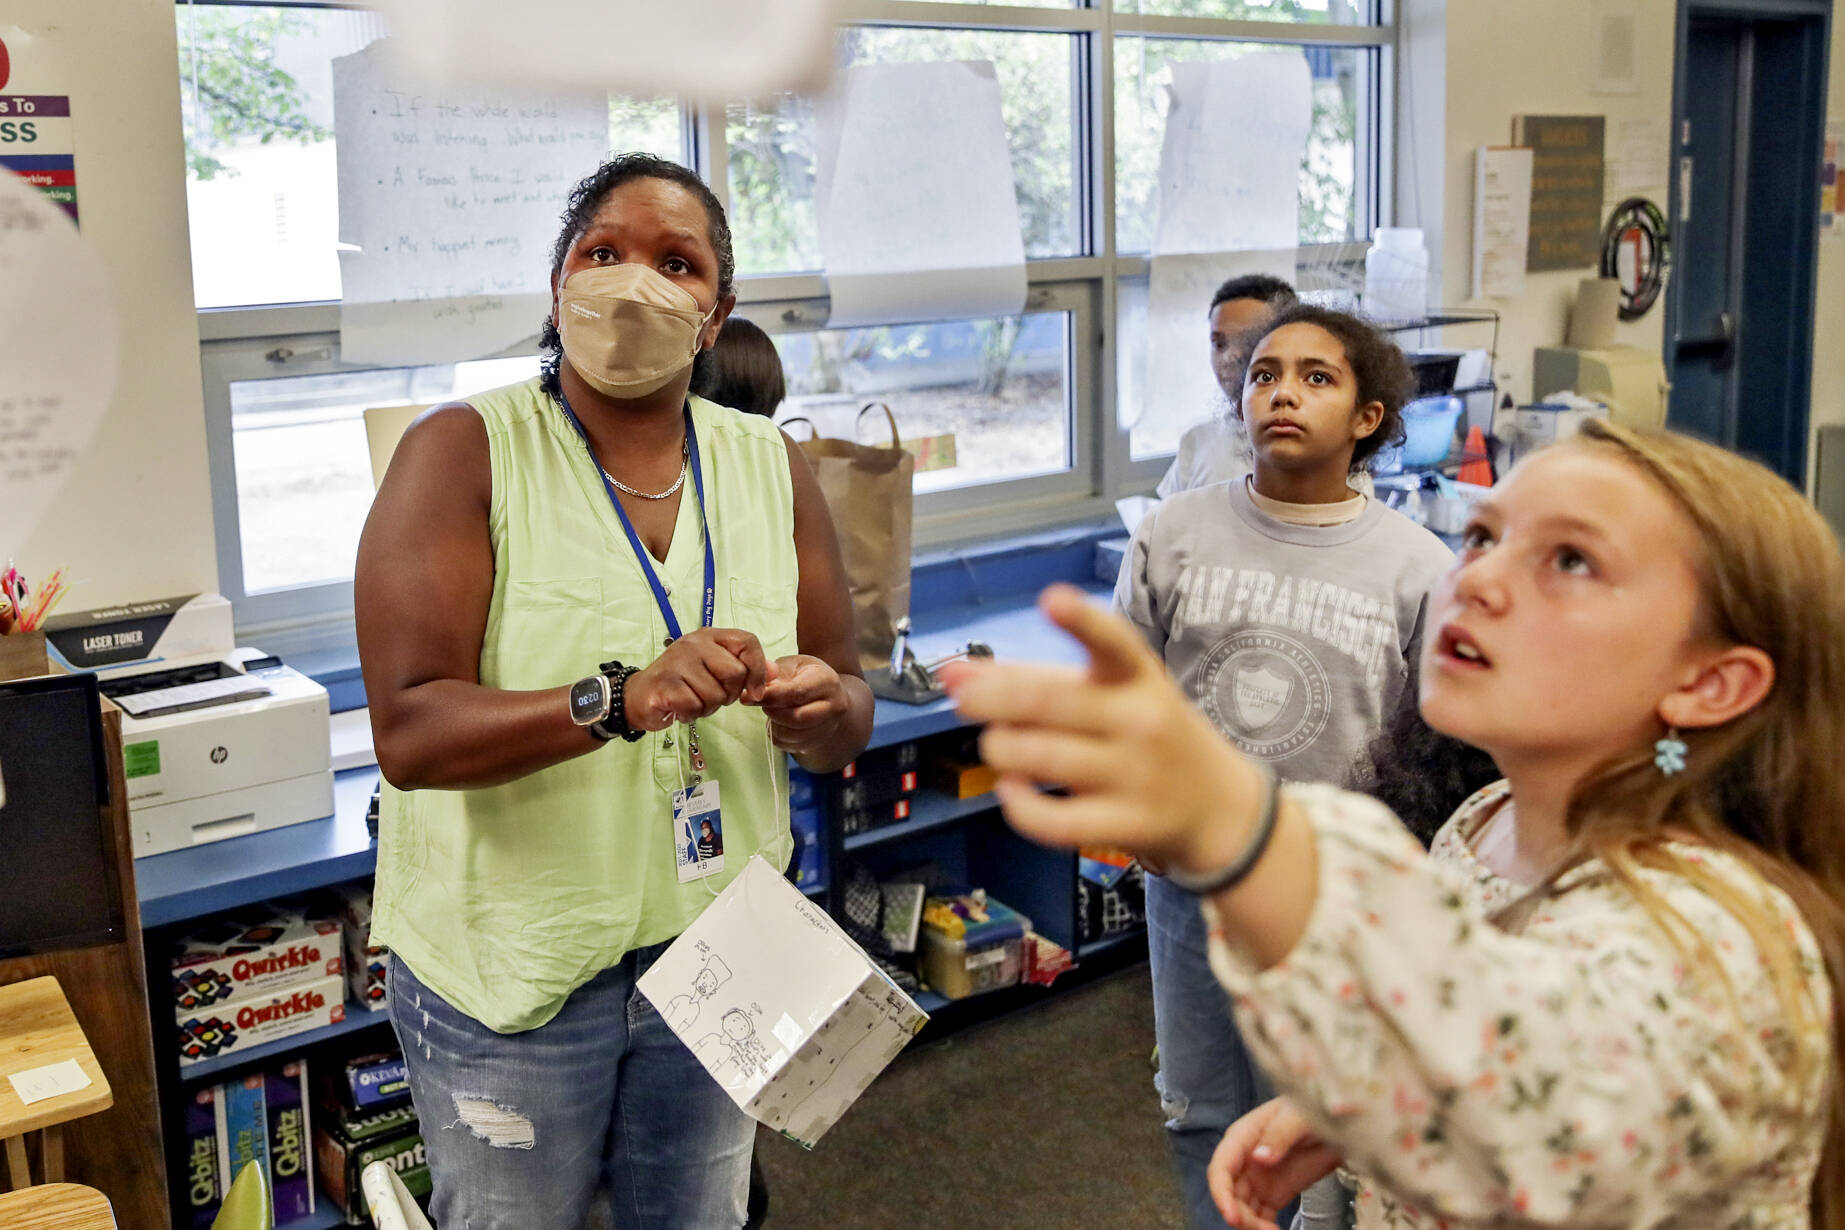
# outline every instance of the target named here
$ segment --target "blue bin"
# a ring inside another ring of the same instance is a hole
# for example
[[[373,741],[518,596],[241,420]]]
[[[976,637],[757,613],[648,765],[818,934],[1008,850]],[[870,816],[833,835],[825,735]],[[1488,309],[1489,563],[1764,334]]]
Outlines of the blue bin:
[[[1405,468],[1428,467],[1437,465],[1447,458],[1452,449],[1457,423],[1464,410],[1465,402],[1460,396],[1446,395],[1418,399],[1407,404],[1402,411],[1406,435],[1405,441],[1401,448],[1401,465]]]

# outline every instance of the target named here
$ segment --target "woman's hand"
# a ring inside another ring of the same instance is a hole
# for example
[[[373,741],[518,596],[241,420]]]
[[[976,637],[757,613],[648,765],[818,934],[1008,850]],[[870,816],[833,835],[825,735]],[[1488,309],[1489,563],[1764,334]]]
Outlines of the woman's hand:
[[[1244,1115],[1229,1128],[1207,1167],[1207,1181],[1215,1204],[1228,1223],[1243,1230],[1278,1230],[1273,1218],[1287,1204],[1339,1165],[1341,1153],[1323,1141],[1286,1097],[1271,1100]]]
[[[778,659],[770,665],[768,681],[757,697],[745,702],[759,705],[769,720],[774,745],[797,756],[818,750],[829,742],[850,712],[850,701],[841,677],[829,664],[816,656],[797,654]]]
[[[759,699],[767,682],[769,666],[757,636],[739,629],[701,628],[675,639],[656,660],[629,678],[624,689],[625,715],[630,728],[651,731],[662,730],[674,724],[707,717],[730,703]]]
[[[964,719],[988,725],[981,738],[982,759],[1001,773],[998,795],[1012,825],[1032,840],[1061,847],[1108,843],[1142,854],[1159,864],[1202,873],[1227,865],[1244,849],[1266,787],[1260,770],[1229,746],[1169,679],[1163,665],[1129,623],[1093,605],[1073,586],[1048,589],[1039,603],[1047,616],[1081,642],[1090,655],[1089,669],[970,662],[943,667],[942,676]],[[1042,794],[1040,785],[1066,787],[1068,798]]]

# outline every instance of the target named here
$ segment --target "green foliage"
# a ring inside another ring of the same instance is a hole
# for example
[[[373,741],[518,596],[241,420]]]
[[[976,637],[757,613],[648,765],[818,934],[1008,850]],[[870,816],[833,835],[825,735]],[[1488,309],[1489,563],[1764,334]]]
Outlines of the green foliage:
[[[278,138],[306,145],[328,139],[332,133],[311,121],[304,109],[304,94],[294,77],[274,64],[277,39],[303,29],[300,16],[280,9],[184,6],[179,9],[179,62],[183,98],[182,113],[189,174],[202,181],[237,173],[213,154],[240,139],[254,138],[265,145]]]

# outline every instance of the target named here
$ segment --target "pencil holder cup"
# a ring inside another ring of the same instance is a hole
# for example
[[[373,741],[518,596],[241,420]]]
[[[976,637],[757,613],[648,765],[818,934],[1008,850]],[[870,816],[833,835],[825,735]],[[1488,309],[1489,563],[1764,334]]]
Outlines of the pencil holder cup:
[[[28,632],[17,631],[0,637],[0,681],[10,680],[43,675],[51,673],[47,652],[46,633],[42,630]]]

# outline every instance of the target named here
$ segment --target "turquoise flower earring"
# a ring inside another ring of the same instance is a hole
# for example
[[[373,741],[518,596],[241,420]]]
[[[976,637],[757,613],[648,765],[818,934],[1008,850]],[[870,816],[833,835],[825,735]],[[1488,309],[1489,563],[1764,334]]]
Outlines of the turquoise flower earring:
[[[1677,729],[1671,728],[1666,736],[1656,741],[1654,763],[1663,776],[1671,776],[1685,770],[1688,746],[1678,735]]]

